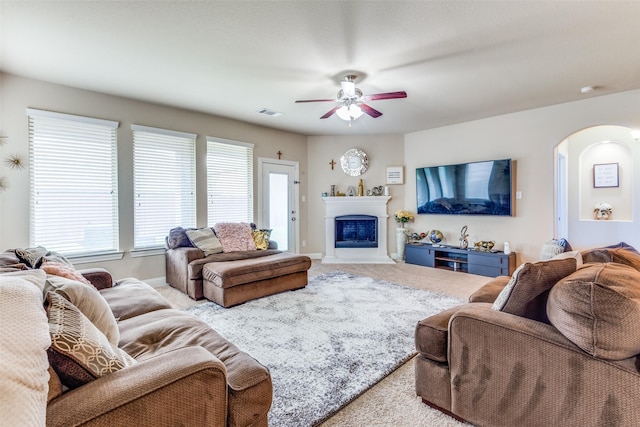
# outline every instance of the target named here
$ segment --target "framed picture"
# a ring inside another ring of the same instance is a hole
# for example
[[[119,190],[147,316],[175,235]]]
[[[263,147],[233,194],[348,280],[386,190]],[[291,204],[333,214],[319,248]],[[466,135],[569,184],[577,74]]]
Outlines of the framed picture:
[[[608,163],[606,164],[594,164],[593,169],[594,184],[594,188],[619,187],[619,176],[618,163]]]
[[[399,166],[400,167],[386,167],[386,184],[403,184],[404,180],[403,167]]]

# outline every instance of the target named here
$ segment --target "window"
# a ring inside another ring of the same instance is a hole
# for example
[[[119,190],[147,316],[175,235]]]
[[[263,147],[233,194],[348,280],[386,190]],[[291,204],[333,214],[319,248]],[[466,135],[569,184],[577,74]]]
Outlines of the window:
[[[195,227],[196,212],[195,207],[195,147],[196,135],[192,134],[136,125],[132,125],[134,160],[134,249],[141,250],[164,247],[165,238],[170,229],[179,226],[186,227]]]
[[[212,226],[220,222],[253,222],[253,144],[207,137],[207,189],[208,211],[208,224]]]
[[[118,230],[118,205],[116,139],[117,122],[32,109],[26,109],[29,123],[31,208],[30,212],[31,246],[42,246],[69,256],[79,256],[119,251]]]

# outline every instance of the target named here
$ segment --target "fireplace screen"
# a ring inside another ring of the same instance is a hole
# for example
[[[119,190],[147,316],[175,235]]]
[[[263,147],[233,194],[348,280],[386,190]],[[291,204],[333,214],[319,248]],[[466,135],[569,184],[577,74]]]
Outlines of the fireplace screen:
[[[344,216],[339,216],[335,218],[335,248],[367,248],[378,247],[378,218],[374,216],[364,215],[348,215]]]

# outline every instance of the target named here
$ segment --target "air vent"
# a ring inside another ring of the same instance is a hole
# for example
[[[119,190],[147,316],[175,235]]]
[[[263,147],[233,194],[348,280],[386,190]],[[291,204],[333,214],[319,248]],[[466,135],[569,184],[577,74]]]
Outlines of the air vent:
[[[265,108],[263,108],[259,110],[258,109],[257,113],[266,115],[274,117],[277,117],[283,115],[283,113],[269,109]]]

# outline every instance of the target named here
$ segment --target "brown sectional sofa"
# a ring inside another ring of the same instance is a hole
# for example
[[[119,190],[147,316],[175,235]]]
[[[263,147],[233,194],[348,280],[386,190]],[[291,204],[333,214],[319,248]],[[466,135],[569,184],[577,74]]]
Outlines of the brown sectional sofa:
[[[267,416],[272,400],[272,384],[269,370],[248,354],[242,351],[206,324],[193,316],[171,308],[168,302],[150,286],[136,279],[123,279],[114,283],[109,273],[101,269],[86,271],[86,276],[99,291],[91,290],[108,304],[109,315],[116,322],[119,335],[118,348],[134,359],[135,363],[68,390],[63,380],[69,375],[66,365],[58,364],[45,365],[40,377],[50,378],[48,387],[38,387],[40,392],[44,391],[46,410],[46,426],[65,426],[73,425],[100,426],[267,426]],[[49,277],[40,269],[28,269],[9,251],[0,254],[0,295],[6,295],[12,288],[10,282],[24,278],[8,277],[18,274],[34,282],[40,280],[46,294]],[[83,289],[89,285],[62,278],[57,280],[70,289]],[[12,402],[9,394],[3,395],[2,414],[24,401]],[[49,299],[41,297],[31,303],[42,310],[42,301]],[[18,383],[29,384],[34,376],[32,371],[30,378],[18,379]],[[12,329],[12,325],[3,325],[3,335]],[[15,318],[16,328],[22,329],[20,318]],[[52,291],[64,297],[71,292]],[[17,351],[25,342],[16,342]],[[3,388],[11,385],[0,381]],[[46,360],[45,346],[41,351]]]
[[[270,242],[269,249],[226,252],[207,255],[200,249],[191,245],[186,237],[177,237],[185,230],[178,227],[170,232],[171,240],[167,239],[168,246],[165,257],[166,267],[166,282],[196,300],[206,298],[224,307],[230,307],[250,300],[285,291],[303,288],[308,284],[308,270],[311,265],[311,259],[307,256],[278,250],[275,242]]]
[[[422,320],[416,326],[415,338],[418,355],[415,360],[415,392],[427,404],[478,426],[640,426],[640,335],[637,328],[640,314],[640,253],[623,243],[610,247],[584,251],[574,259],[557,259],[536,263],[526,263],[510,277],[498,277],[472,295],[468,303]]]

